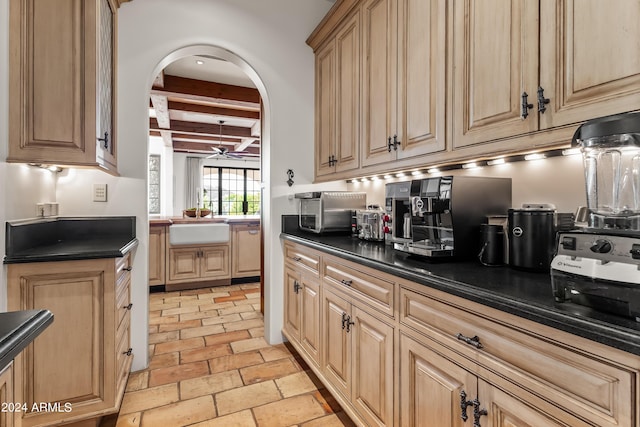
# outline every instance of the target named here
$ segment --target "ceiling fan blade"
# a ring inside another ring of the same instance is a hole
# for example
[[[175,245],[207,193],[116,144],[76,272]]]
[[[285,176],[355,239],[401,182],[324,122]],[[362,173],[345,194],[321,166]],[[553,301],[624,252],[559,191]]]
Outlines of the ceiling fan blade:
[[[220,148],[216,147],[209,147],[215,152],[216,156],[218,154],[223,154],[224,152],[224,150]]]

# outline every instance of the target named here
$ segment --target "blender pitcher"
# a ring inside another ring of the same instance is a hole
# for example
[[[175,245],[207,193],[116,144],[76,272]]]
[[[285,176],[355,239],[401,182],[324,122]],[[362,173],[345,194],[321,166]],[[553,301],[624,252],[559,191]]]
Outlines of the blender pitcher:
[[[588,224],[590,228],[605,229],[617,229],[633,231],[640,231],[640,112],[633,112],[608,116],[587,121],[578,128],[573,137],[572,145],[579,145],[583,156],[587,199],[587,205],[589,213]]]

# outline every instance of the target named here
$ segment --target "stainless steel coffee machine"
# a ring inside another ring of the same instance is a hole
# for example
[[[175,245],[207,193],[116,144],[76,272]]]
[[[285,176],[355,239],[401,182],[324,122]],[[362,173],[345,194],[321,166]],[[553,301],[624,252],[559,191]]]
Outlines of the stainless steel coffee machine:
[[[385,237],[386,243],[393,244],[395,248],[401,249],[404,244],[411,241],[411,198],[410,194],[411,188],[411,181],[403,181],[405,182],[387,183],[385,186],[385,210],[387,215],[386,220],[389,230]]]
[[[511,205],[511,178],[497,178],[454,176],[444,176],[412,180],[410,191],[412,240],[396,248],[406,252],[432,258],[442,257],[471,258],[476,257],[479,251],[481,238],[480,225],[486,221],[486,216],[505,214]]]

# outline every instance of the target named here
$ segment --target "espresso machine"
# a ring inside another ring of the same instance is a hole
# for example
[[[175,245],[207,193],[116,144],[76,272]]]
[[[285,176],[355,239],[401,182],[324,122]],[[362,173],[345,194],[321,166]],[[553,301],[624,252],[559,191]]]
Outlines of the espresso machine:
[[[467,259],[476,257],[479,251],[481,238],[480,225],[486,222],[487,216],[505,214],[511,205],[511,179],[461,176],[445,176],[420,179],[411,181],[410,193],[411,223],[411,240],[394,248],[413,254],[430,258],[452,258]]]
[[[580,126],[573,137],[572,145],[580,146],[583,155],[588,215],[586,228],[559,233],[557,252],[551,263],[552,291],[557,302],[571,302],[640,321],[640,112],[613,115],[591,120]]]
[[[385,186],[385,201],[386,221],[388,228],[385,238],[386,244],[393,244],[395,249],[401,249],[404,244],[411,241],[411,201],[410,197],[411,181],[406,181],[402,182],[388,183]]]

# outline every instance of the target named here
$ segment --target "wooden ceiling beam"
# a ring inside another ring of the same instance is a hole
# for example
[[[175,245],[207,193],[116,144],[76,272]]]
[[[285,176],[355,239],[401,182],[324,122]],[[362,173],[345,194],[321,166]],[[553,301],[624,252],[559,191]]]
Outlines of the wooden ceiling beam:
[[[235,117],[259,120],[261,114],[257,111],[242,110],[238,109],[210,106],[208,105],[186,103],[174,101],[168,101],[168,109],[171,110],[201,113],[219,116],[224,116],[228,118],[235,118]]]
[[[236,138],[242,138],[251,137],[251,129],[249,128],[242,127],[203,123],[178,121],[175,120],[171,121],[171,129],[163,129],[158,125],[158,121],[154,118],[150,118],[149,125],[150,130],[167,130],[173,133],[180,132],[178,133],[198,134],[212,136],[230,136]]]
[[[223,105],[229,105],[254,109],[259,112],[260,104],[260,95],[257,89],[192,79],[168,75],[164,74],[164,87],[154,86],[151,91],[151,95],[163,95],[163,96],[180,98]]]
[[[180,141],[173,141],[173,147],[174,151],[186,151],[191,152],[210,153],[212,154],[211,145],[194,142]],[[243,151],[249,154],[259,155],[261,150],[257,147],[248,147]]]

